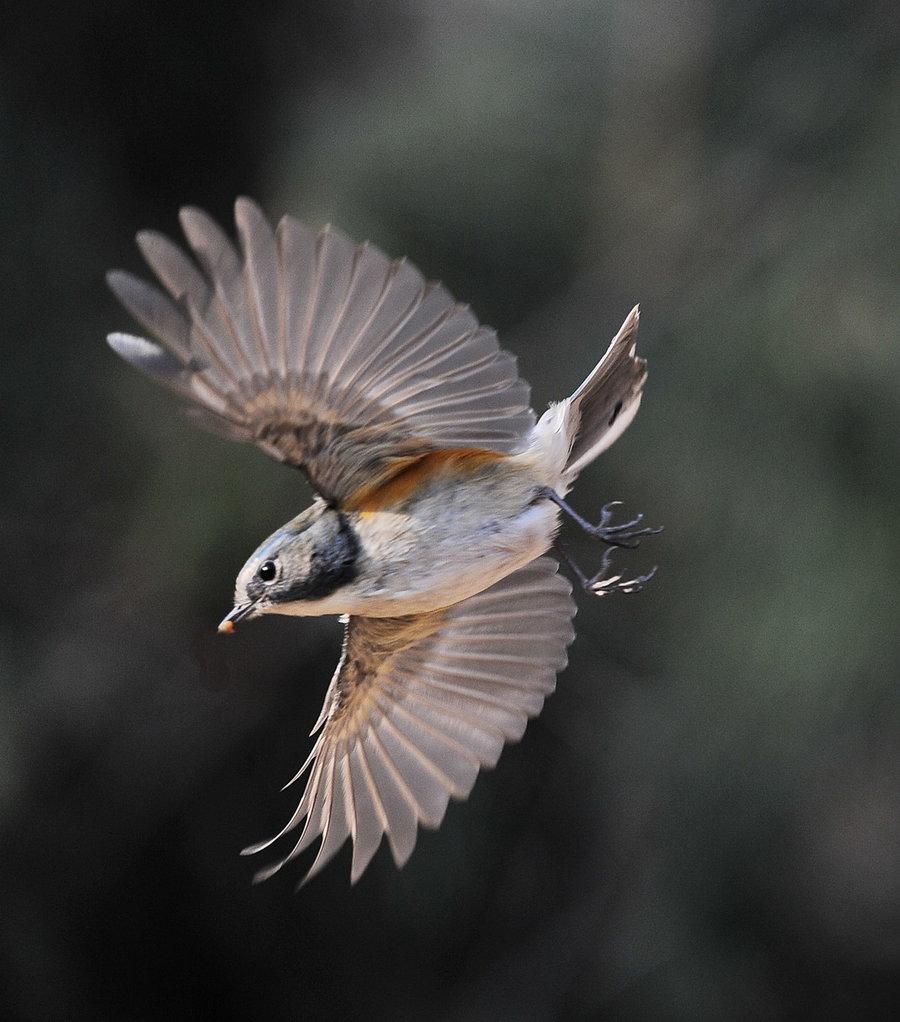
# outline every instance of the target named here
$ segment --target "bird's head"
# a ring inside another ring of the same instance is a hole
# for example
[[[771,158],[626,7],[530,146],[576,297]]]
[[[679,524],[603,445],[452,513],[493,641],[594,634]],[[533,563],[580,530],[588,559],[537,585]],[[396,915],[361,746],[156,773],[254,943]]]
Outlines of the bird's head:
[[[220,632],[232,632],[237,622],[266,613],[302,615],[315,613],[312,604],[331,595],[356,577],[359,546],[354,530],[343,514],[319,499],[310,507],[266,539],[246,562],[236,581],[234,607],[218,627]]]

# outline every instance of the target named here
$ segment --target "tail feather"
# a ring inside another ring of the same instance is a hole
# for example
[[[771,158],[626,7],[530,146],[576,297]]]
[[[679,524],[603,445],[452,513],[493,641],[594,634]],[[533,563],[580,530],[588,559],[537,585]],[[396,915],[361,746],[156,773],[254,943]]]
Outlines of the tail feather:
[[[573,480],[582,469],[604,451],[625,431],[637,412],[641,399],[643,386],[647,376],[646,361],[635,354],[639,319],[639,307],[635,305],[599,363],[566,403],[567,434],[574,437],[564,471],[566,480]]]

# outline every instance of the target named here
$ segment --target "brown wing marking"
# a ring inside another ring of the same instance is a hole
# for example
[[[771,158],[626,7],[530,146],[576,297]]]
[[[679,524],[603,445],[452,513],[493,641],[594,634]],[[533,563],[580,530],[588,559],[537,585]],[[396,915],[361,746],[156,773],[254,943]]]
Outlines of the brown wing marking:
[[[370,512],[400,505],[413,494],[421,491],[426,483],[444,476],[462,477],[475,473],[506,460],[509,456],[502,453],[472,448],[438,450],[407,458],[387,459],[383,464],[382,473],[341,502],[342,509]]]

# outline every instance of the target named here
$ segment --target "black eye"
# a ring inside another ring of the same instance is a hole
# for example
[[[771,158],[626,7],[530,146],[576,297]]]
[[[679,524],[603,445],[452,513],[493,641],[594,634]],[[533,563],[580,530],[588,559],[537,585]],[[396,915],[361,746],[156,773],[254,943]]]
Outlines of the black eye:
[[[277,572],[277,566],[275,562],[271,560],[267,560],[260,565],[257,571],[257,577],[264,582],[269,582],[275,579]]]

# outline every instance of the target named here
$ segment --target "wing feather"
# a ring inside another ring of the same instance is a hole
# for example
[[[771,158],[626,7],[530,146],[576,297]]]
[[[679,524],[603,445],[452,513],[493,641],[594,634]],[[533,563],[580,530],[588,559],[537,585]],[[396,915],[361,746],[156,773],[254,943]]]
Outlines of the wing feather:
[[[150,230],[139,231],[135,239],[145,260],[163,285],[176,301],[184,299],[198,308],[202,308],[209,302],[210,288],[208,282],[191,259],[167,237],[158,232]]]
[[[349,757],[354,798],[353,854],[351,875],[354,882],[363,872],[380,845],[383,833],[388,829],[389,819],[367,759],[364,743],[356,742],[351,748]]]
[[[383,802],[389,824],[386,831],[393,856],[397,863],[405,864],[415,845],[418,821],[418,805],[385,746],[379,729],[372,727],[363,740],[375,785]]]
[[[278,275],[274,233],[257,205],[244,199],[238,199],[235,205],[235,217],[243,260],[243,281],[248,304],[248,312],[253,328],[254,349],[264,376],[276,379],[280,307]]]
[[[386,834],[396,865],[403,866],[414,848],[418,826],[439,827],[450,798],[466,799],[481,768],[495,765],[505,743],[520,738],[529,718],[539,713],[566,659],[574,607],[569,587],[552,559],[543,556],[486,591],[443,611],[403,618],[349,618],[344,653],[327,695],[314,750],[300,772],[311,771],[297,810],[277,837],[246,851],[264,848],[304,822],[300,837],[287,857],[257,875],[265,878],[321,838],[321,843],[307,878],[320,870],[349,836],[354,844],[351,880],[358,879]]]

